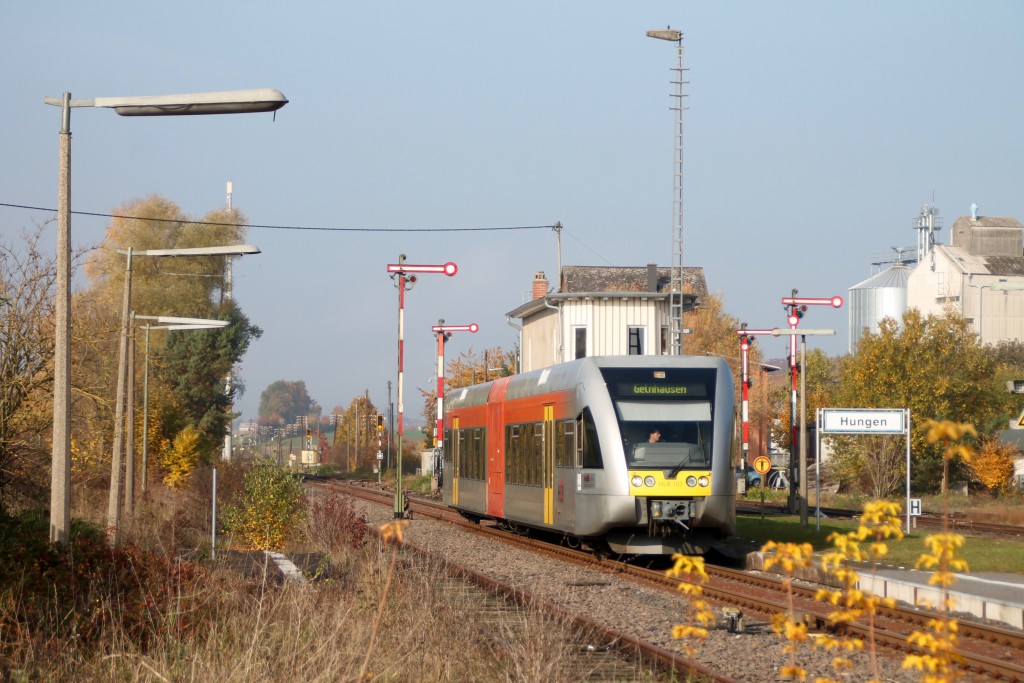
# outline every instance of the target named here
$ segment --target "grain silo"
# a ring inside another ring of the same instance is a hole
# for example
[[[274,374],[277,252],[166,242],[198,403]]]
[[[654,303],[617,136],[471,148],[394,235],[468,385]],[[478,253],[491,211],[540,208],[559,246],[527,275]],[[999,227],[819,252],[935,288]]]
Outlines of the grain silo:
[[[907,283],[911,269],[902,263],[897,263],[887,269],[850,288],[849,293],[849,352],[853,353],[866,328],[871,333],[877,332],[882,319],[888,317],[892,318],[899,322],[907,308]]]

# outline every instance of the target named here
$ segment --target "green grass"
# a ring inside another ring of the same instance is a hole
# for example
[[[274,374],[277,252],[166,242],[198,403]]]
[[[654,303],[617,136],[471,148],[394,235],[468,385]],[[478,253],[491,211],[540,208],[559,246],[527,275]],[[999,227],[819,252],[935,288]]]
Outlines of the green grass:
[[[754,541],[758,549],[770,540],[778,542],[810,543],[817,552],[832,549],[826,538],[833,532],[845,533],[856,528],[856,522],[824,519],[817,531],[812,509],[808,525],[802,526],[797,515],[766,515],[763,521],[758,514],[737,514],[737,536]],[[1024,574],[1024,543],[967,536],[961,554],[967,562],[971,572],[999,572]],[[925,550],[923,538],[936,532],[912,529],[911,534],[900,541],[888,541],[889,552],[886,564],[913,567]]]

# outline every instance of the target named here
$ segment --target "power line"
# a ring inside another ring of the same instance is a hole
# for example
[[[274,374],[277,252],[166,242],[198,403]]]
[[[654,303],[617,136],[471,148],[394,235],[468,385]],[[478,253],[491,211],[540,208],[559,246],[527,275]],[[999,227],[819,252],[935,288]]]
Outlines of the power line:
[[[481,232],[555,229],[555,225],[518,226],[451,228],[342,228],[234,223],[228,222],[183,220],[121,215],[81,211],[70,211],[74,215],[108,218],[114,218],[195,225],[226,226],[279,230],[337,232],[405,233],[414,232],[418,233],[439,232]],[[6,203],[0,202],[0,207],[14,208],[56,213],[56,209]]]

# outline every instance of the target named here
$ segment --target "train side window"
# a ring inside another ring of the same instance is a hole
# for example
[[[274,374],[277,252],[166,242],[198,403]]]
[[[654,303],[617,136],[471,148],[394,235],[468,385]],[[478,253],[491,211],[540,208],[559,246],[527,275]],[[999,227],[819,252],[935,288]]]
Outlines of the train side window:
[[[507,468],[509,483],[519,483],[519,471],[522,454],[520,429],[520,425],[509,425],[509,447],[507,454],[509,461]]]
[[[511,466],[513,454],[512,445],[512,425],[506,425],[504,435],[505,463],[505,478],[506,482],[511,483]]]
[[[532,472],[533,478],[531,483],[538,486],[542,485],[543,480],[544,432],[544,427],[543,423],[535,423],[534,428],[533,459],[533,465]]]
[[[473,429],[470,436],[473,444],[470,448],[473,454],[473,479],[483,479],[483,469],[480,465],[480,429]]]
[[[603,461],[597,434],[596,425],[589,408],[585,408],[576,421],[577,433],[579,437],[577,441],[577,464],[582,467],[598,469],[603,468]]]
[[[565,440],[564,436],[565,430],[565,422],[560,420],[554,423],[555,430],[554,439],[554,449],[555,467],[561,468],[566,466],[566,459]]]
[[[526,423],[521,426],[521,442],[522,454],[520,476],[519,483],[527,485],[531,484],[532,474],[533,450],[533,423]]]
[[[576,437],[576,424],[575,420],[569,419],[560,422],[564,430],[562,437],[562,443],[563,463],[565,467],[575,467]]]
[[[456,432],[459,439],[454,442],[459,456],[459,476],[469,476],[469,463],[466,461],[469,454],[468,445],[468,434],[466,429],[461,429]]]
[[[452,430],[448,429],[443,430],[443,457],[445,462],[448,463],[452,462],[453,458],[452,451]]]

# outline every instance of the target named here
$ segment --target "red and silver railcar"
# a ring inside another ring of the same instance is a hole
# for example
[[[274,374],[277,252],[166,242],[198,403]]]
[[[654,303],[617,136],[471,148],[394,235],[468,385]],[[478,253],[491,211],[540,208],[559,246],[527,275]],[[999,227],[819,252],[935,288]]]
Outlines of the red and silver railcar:
[[[735,532],[735,479],[731,462],[734,416],[733,380],[729,367],[721,358],[680,356],[591,357],[451,391],[445,398],[443,488],[445,501],[471,519],[493,519],[504,525],[550,531],[595,550],[626,554],[703,553],[717,541]],[[660,430],[661,440],[651,443],[649,434]]]

